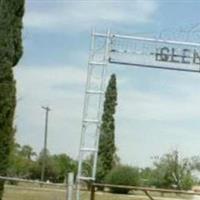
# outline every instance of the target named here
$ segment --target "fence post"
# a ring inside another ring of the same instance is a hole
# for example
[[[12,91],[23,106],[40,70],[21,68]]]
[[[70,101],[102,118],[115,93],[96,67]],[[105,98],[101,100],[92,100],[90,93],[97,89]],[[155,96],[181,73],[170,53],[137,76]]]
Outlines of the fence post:
[[[71,172],[69,174],[68,172],[68,177],[67,188],[66,186],[67,190],[67,200],[72,200],[73,196],[73,192],[74,178],[74,174],[75,173]]]
[[[95,187],[92,183],[91,188],[90,200],[95,200]]]

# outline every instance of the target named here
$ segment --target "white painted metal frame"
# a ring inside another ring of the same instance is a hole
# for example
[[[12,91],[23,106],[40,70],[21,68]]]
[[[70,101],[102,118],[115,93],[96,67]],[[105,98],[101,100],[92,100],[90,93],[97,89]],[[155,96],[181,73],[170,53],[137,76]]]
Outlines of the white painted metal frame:
[[[78,172],[77,177],[77,188],[76,199],[79,200],[80,198],[80,185],[82,181],[94,181],[95,179],[97,162],[98,152],[99,140],[101,120],[102,110],[102,105],[104,96],[106,76],[106,70],[108,62],[109,57],[108,52],[109,54],[110,36],[110,32],[108,31],[103,40],[104,43],[103,48],[103,52],[97,60],[96,55],[98,53],[98,49],[96,45],[96,41],[99,37],[98,38],[93,31],[92,36],[91,49],[90,54],[87,72],[87,77],[85,94],[82,123],[81,136],[79,155]],[[91,175],[85,175],[83,169],[83,162],[86,155],[89,155],[91,159],[92,171]],[[92,148],[86,144],[87,136],[87,128],[92,124],[95,129],[94,133],[93,142],[94,146]],[[91,117],[89,112],[90,104],[90,99],[95,96],[97,101],[97,106],[95,118]],[[92,88],[93,83],[94,85],[93,75],[93,71],[98,68],[98,79],[96,84],[98,85],[98,89]]]
[[[156,44],[175,45],[186,46],[191,47],[195,47],[200,48],[200,43],[186,42],[166,40],[149,38],[129,36],[124,35],[112,34],[109,31],[105,34],[92,32],[92,38],[90,54],[87,72],[87,77],[85,95],[83,113],[81,135],[81,139],[80,143],[79,156],[78,170],[77,179],[77,191],[76,200],[80,200],[80,185],[82,181],[95,181],[96,170],[97,164],[98,150],[100,130],[102,110],[102,105],[105,91],[106,73],[106,69],[109,62],[111,58],[109,57],[112,50],[112,41],[117,38],[122,39],[126,39],[145,42],[151,42]],[[92,165],[92,175],[85,175],[83,171],[83,162],[85,157],[83,157],[89,153],[90,153]],[[97,96],[98,106],[96,110],[96,117],[91,119],[89,112],[90,104],[90,100],[93,96]],[[90,125],[94,125],[95,127],[94,135],[93,140],[95,146],[91,147],[86,144],[87,136],[87,130]],[[190,70],[182,70],[174,68],[168,68],[160,66],[155,67],[150,65],[148,66],[129,63],[123,63],[124,62],[110,62],[114,64],[131,65],[142,67],[158,68],[163,69],[175,70],[184,71],[188,71]],[[93,72],[96,68],[100,69],[98,83],[100,88],[96,89],[90,87],[94,84],[93,79]],[[96,54],[100,53],[95,40],[99,38],[103,38],[104,45],[102,46],[103,52],[97,60]]]
[[[188,42],[177,41],[169,40],[159,39],[153,38],[141,37],[125,35],[114,34],[110,34],[110,38],[111,38],[128,39],[144,41],[145,42],[151,42],[167,44],[185,45],[190,46],[195,46],[193,47],[197,46],[200,47],[200,43]],[[102,33],[94,33],[95,36],[100,37],[107,37],[107,35]]]

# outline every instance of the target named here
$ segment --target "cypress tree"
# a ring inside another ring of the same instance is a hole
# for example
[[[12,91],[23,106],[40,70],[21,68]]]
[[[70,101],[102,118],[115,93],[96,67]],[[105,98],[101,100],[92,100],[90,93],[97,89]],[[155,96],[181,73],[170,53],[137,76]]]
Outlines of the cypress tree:
[[[14,115],[16,102],[16,90],[15,81],[13,73],[13,68],[18,62],[22,55],[22,36],[21,32],[22,28],[22,20],[24,12],[24,6],[25,0],[0,0],[0,175],[5,176],[9,161],[9,157],[11,149],[13,144],[14,138],[14,134],[15,130],[13,126]],[[4,182],[0,179],[0,200],[2,200]]]
[[[117,93],[116,78],[115,74],[112,74],[109,81],[106,91],[102,118],[101,130],[99,142],[98,160],[97,171],[97,181],[99,182],[103,182],[105,177],[115,164],[115,155],[116,151],[115,142],[115,121],[114,116],[116,108],[117,102]]]

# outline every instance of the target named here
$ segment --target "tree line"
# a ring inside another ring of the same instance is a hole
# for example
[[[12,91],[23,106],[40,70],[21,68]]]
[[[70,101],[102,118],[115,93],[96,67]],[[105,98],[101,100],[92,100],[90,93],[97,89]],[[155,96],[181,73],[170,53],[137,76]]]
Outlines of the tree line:
[[[154,157],[152,160],[153,162],[151,167],[141,168],[133,166],[124,165],[119,161],[108,171],[106,171],[106,175],[101,179],[97,179],[96,182],[113,184],[120,185],[140,186],[149,187],[163,188],[174,189],[187,190],[191,189],[193,185],[199,184],[199,179],[193,173],[200,170],[200,158],[196,156],[189,158],[180,158],[178,151],[173,151],[168,153],[167,153],[160,157]],[[7,176],[35,180],[40,180],[41,176],[41,172],[43,156],[43,151],[37,154],[30,145],[22,145],[15,143],[12,149],[9,159],[9,163],[7,171]],[[69,172],[74,172],[76,177],[77,171],[78,161],[63,153],[61,154],[51,154],[47,151],[46,167],[45,172],[45,179],[54,183],[63,183],[66,181],[66,177]],[[89,174],[92,170],[91,159],[87,158],[83,164],[85,172]],[[126,189],[114,188],[111,191],[119,193],[126,193],[130,190]],[[88,187],[90,185],[88,182]]]
[[[22,178],[26,179],[39,180],[41,179],[41,174],[42,162],[44,158],[44,151],[42,151],[38,154],[34,151],[32,147],[28,145],[21,145],[17,143],[15,143],[12,149],[9,160],[10,160],[7,170],[7,176],[14,177]],[[77,161],[71,158],[66,154],[62,153],[63,154],[55,154],[51,155],[47,149],[46,159],[45,174],[45,181],[50,181],[56,183],[63,183],[65,180],[66,176],[68,172],[74,172],[76,175],[77,169]]]

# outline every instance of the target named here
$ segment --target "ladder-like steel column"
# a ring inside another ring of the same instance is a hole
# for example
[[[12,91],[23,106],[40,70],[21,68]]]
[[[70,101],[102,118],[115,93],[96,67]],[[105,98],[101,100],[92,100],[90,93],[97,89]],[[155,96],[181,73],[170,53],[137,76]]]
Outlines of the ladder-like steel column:
[[[101,120],[103,99],[104,99],[105,88],[106,76],[106,67],[107,67],[110,42],[110,34],[108,30],[106,36],[102,37],[98,36],[93,31],[92,36],[91,47],[89,60],[87,74],[87,78],[85,94],[83,113],[81,135],[79,154],[78,172],[77,177],[77,190],[76,199],[80,200],[80,185],[82,181],[95,181],[98,152],[99,140]],[[91,173],[89,174],[85,172],[84,165],[84,159],[90,160],[89,164],[90,164]]]

